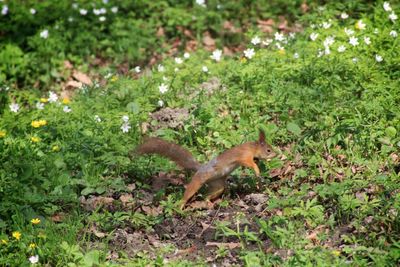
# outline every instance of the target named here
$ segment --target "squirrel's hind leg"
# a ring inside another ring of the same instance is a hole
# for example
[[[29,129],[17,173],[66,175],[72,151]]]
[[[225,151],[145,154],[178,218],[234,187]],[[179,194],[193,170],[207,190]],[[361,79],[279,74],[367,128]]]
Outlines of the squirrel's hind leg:
[[[208,200],[206,201],[211,201],[221,196],[224,191],[226,182],[225,176],[221,178],[207,183],[208,188],[207,189],[208,193],[206,198]]]
[[[183,199],[182,199],[180,208],[183,209],[186,204],[195,193],[197,193],[200,188],[204,183],[200,177],[195,175],[190,183],[186,185],[186,189],[184,193]]]

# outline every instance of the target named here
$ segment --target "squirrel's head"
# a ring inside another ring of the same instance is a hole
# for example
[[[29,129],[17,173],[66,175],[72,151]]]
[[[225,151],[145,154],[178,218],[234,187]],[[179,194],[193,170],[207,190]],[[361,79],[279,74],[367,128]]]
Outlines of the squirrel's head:
[[[269,159],[274,158],[277,154],[270,145],[266,143],[265,138],[265,133],[261,130],[260,129],[259,138],[257,142],[256,141],[257,147],[257,151],[255,157],[261,159]]]

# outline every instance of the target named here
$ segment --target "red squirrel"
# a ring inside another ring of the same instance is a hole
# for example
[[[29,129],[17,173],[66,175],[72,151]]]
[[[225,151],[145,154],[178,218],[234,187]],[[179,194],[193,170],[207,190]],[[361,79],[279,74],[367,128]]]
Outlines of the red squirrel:
[[[187,184],[181,204],[180,208],[183,209],[186,204],[190,199],[204,184],[208,184],[208,193],[207,200],[212,200],[217,198],[223,193],[228,175],[240,166],[248,167],[253,169],[258,178],[260,174],[260,171],[253,158],[264,159],[270,159],[276,156],[271,146],[265,142],[265,136],[264,132],[260,130],[258,141],[248,142],[234,147],[225,151],[205,164],[200,164],[192,155],[188,150],[176,144],[171,143],[159,138],[147,138],[143,144],[139,145],[136,149],[136,154],[157,154],[168,158],[186,170],[195,172],[191,182]]]

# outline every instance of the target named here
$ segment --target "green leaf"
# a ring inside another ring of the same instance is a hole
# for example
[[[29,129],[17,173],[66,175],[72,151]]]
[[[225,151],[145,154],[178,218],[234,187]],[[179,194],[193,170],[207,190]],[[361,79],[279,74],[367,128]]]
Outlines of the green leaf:
[[[127,104],[127,108],[128,112],[130,112],[134,114],[138,114],[140,111],[140,109],[139,104],[138,104],[135,102],[131,102]]]
[[[385,131],[386,136],[387,136],[391,138],[397,137],[396,136],[397,132],[396,128],[395,128],[391,126],[390,126],[386,128]]]
[[[301,130],[299,126],[296,123],[290,122],[287,125],[287,130],[291,132],[297,136],[299,136],[301,134]]]

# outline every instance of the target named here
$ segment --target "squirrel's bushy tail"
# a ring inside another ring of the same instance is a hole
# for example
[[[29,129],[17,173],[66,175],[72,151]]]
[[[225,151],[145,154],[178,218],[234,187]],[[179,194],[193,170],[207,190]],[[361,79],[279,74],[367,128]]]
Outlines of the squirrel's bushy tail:
[[[157,154],[168,158],[186,170],[193,171],[197,171],[200,166],[200,164],[192,155],[189,151],[178,145],[164,140],[159,138],[154,137],[150,137],[145,139],[144,143],[138,146],[135,150],[136,153],[141,155],[144,154]]]

